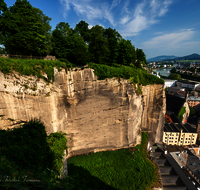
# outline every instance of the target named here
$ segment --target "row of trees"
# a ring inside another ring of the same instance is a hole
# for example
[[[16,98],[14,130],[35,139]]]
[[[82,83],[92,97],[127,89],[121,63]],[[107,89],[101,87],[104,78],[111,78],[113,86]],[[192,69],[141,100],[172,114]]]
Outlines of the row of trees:
[[[34,7],[26,0],[16,0],[15,4],[8,8],[4,0],[0,0],[0,44],[4,45],[5,49],[1,50],[9,54],[43,56],[48,54],[55,55],[58,59],[62,59],[79,65],[91,62],[112,65],[116,63],[123,65],[129,65],[132,63],[139,68],[141,64],[146,64],[146,57],[142,49],[135,49],[130,40],[125,40],[115,29],[109,28],[105,29],[99,25],[94,26],[90,29],[88,28],[89,24],[84,21],[79,22],[73,30],[68,23],[61,22],[57,25],[55,30],[51,31],[51,27],[49,23],[52,19],[47,16],[39,9]]]

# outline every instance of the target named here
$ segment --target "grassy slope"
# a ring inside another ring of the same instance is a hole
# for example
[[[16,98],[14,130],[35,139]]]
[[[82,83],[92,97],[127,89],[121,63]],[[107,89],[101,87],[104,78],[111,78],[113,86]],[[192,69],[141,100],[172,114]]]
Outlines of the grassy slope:
[[[0,70],[5,74],[12,73],[10,72],[15,71],[21,73],[19,74],[31,76],[30,75],[36,76],[39,78],[44,78],[42,75],[43,72],[47,74],[48,78],[48,80],[50,80],[54,81],[54,67],[58,68],[60,71],[62,67],[66,69],[72,67],[76,66],[75,65],[58,61],[36,60],[29,60],[2,58],[0,56]],[[145,85],[152,84],[164,84],[164,81],[153,75],[147,74],[146,70],[132,67],[133,66],[123,66],[115,64],[114,68],[110,66],[90,63],[89,62],[88,66],[96,71],[93,72],[98,76],[98,79],[103,80],[107,78],[118,77],[126,79],[130,79],[133,84]]]
[[[74,189],[91,189],[100,190],[113,189],[126,190],[130,189],[135,190],[147,190],[151,188],[152,184],[159,184],[159,182],[157,170],[154,165],[147,157],[146,145],[148,141],[148,137],[146,133],[142,132],[142,143],[136,146],[136,151],[133,152],[128,149],[122,149],[115,151],[110,151],[94,153],[90,153],[89,155],[82,155],[74,157],[68,159],[68,164],[69,176],[74,176],[76,183]]]

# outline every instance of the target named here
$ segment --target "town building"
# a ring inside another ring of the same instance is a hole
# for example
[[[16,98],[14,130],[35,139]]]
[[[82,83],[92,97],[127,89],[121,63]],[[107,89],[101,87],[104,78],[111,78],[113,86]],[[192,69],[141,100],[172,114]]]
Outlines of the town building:
[[[164,127],[163,138],[163,143],[167,144],[168,145],[180,145],[178,146],[185,145],[192,145],[196,144],[197,137],[197,133],[195,129],[191,127],[188,123],[184,124],[178,123],[165,123]]]
[[[165,147],[167,148],[167,150],[179,166],[184,169],[185,170],[183,170],[188,177],[197,188],[198,190],[200,187],[200,164],[199,149],[200,149],[197,145],[195,146],[175,146],[169,145]]]
[[[176,81],[176,85],[179,87],[191,89],[195,90],[195,89],[199,84],[200,83],[192,82],[185,81],[181,80],[183,81]]]
[[[176,83],[177,80],[163,79],[165,81],[165,85],[164,88],[169,87],[175,87]]]
[[[158,71],[155,75],[152,71],[152,75],[154,75],[158,77],[159,78],[160,78],[159,73]]]
[[[195,190],[199,187],[195,184],[189,179],[187,174],[181,169],[177,163],[170,154],[164,147],[167,147],[160,144],[158,144],[158,143],[151,147],[150,158],[158,165],[159,169],[160,176],[163,186],[162,190],[176,190],[174,189],[181,190]]]
[[[196,111],[200,111],[200,97],[193,96],[189,96],[188,98],[188,102],[189,106],[190,106]]]
[[[174,94],[178,92],[179,91],[185,91],[185,88],[178,87],[174,86],[170,87],[168,87],[168,93],[173,93]]]

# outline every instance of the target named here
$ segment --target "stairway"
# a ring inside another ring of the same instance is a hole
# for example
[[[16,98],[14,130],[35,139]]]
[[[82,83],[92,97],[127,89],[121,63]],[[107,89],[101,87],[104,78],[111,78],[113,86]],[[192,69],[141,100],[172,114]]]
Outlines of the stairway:
[[[181,181],[174,171],[172,167],[167,160],[164,155],[163,151],[156,146],[153,146],[151,151],[150,154],[151,159],[159,166],[159,171],[163,187],[163,190],[174,190],[172,189],[181,190],[186,190],[187,188]]]

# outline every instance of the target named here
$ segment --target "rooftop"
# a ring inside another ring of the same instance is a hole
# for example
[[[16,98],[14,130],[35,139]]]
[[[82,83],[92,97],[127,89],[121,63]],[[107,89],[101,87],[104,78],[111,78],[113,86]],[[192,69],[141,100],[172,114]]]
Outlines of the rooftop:
[[[166,79],[162,79],[166,82],[176,82],[178,80]]]
[[[187,84],[191,84],[195,85],[196,84],[200,84],[196,82],[190,82],[182,80],[181,81],[177,81],[179,82]]]
[[[200,101],[200,97],[193,96],[189,96],[188,99],[190,101]]]
[[[164,126],[164,132],[180,132],[182,128],[183,132],[184,133],[197,133],[195,129],[191,127],[188,123],[184,124],[178,123],[166,123]]]
[[[191,173],[194,173],[196,177],[200,179],[200,161],[198,157],[193,154],[188,150],[188,157],[187,164],[188,168],[193,172]]]

